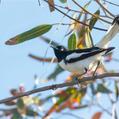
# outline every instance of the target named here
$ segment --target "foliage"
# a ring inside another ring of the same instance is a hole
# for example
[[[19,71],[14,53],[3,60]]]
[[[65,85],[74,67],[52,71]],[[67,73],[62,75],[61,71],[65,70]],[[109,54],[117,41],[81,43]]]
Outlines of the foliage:
[[[84,84],[80,86],[79,85],[75,87],[69,87],[57,91],[53,91],[56,93],[47,95],[44,99],[41,95],[33,96],[27,96],[19,98],[19,99],[4,103],[10,108],[6,110],[0,110],[3,114],[4,116],[8,116],[12,119],[22,119],[25,117],[41,117],[45,119],[45,118],[49,116],[53,113],[55,112],[60,113],[65,110],[67,109],[72,110],[81,110],[86,108],[90,108],[90,106],[98,106],[99,111],[96,112],[95,113],[92,117],[92,119],[100,119],[101,117],[104,113],[108,113],[112,116],[112,112],[111,114],[109,113],[109,109],[105,109],[99,105],[97,100],[101,100],[101,98],[97,96],[99,94],[103,95],[108,98],[112,105],[118,101],[119,93],[118,81],[116,80],[107,81],[104,79],[101,81],[97,81],[91,84]],[[92,5],[94,1],[91,0],[86,3],[86,1],[82,8],[75,0],[72,0],[72,4],[76,6],[80,7],[81,10],[74,10],[74,9],[67,6],[67,0],[59,0],[61,5],[56,5],[55,1],[53,0],[47,0],[49,1],[44,0],[44,2],[47,2],[49,6],[50,12],[54,12],[59,11],[63,12],[63,15],[67,16],[64,11],[72,12],[75,14],[72,16],[70,16],[71,22],[67,24],[63,23],[59,23],[58,25],[69,26],[69,30],[67,34],[65,36],[67,40],[67,49],[71,50],[79,48],[81,49],[91,47],[95,44],[93,42],[94,40],[92,36],[93,29],[98,27],[95,27],[96,24],[99,24],[99,20],[106,24],[110,22],[105,18],[112,19],[113,15],[111,17],[111,15],[110,11],[103,7],[107,3],[103,0],[104,4],[99,1],[100,0],[95,0],[98,6],[98,10],[97,7],[93,13],[92,14],[88,8],[88,7],[92,7]],[[15,36],[6,41],[7,46],[8,45],[16,45],[35,38],[40,36],[40,39],[44,41],[46,43],[55,46],[59,44],[55,41],[47,37],[41,36],[49,31],[51,31],[51,28],[58,24],[43,24],[32,29]],[[56,80],[58,75],[65,71],[62,69],[57,65],[56,66],[53,72],[47,77],[47,81]],[[29,56],[32,58],[41,62],[50,63],[52,60],[52,58],[45,58],[31,54]],[[45,104],[47,104],[50,100],[50,102],[54,99],[55,99],[55,103],[50,103],[51,107],[45,111],[45,113],[40,110],[35,110],[35,108],[40,108]],[[11,89],[11,95],[14,96],[24,93],[24,88],[23,86],[21,91],[21,88],[17,89]],[[76,80],[77,76],[77,75],[73,74],[73,73],[71,74],[65,78],[64,82],[68,82],[74,80]],[[112,60],[117,61],[117,59],[115,60],[112,55],[113,53],[106,55],[104,62],[111,62]],[[104,73],[105,71],[105,66],[103,65],[98,68],[97,73],[97,74]],[[111,82],[113,85],[114,89],[110,88],[110,86],[106,84]],[[87,101],[86,97],[89,95],[91,99]],[[56,58],[53,62],[53,63],[57,64],[57,59]],[[110,95],[114,95],[115,97],[113,100],[110,96]],[[86,75],[91,75],[92,73],[93,72],[88,72],[90,73]],[[42,117],[40,113],[44,114],[42,115]],[[61,10],[58,9],[60,8]]]

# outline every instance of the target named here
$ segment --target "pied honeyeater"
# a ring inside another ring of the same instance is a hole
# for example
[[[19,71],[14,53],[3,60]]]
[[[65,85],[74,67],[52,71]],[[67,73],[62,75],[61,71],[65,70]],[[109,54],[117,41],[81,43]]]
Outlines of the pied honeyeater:
[[[105,55],[114,49],[114,47],[109,47],[109,44],[110,42],[113,38],[119,31],[119,16],[116,16],[112,23],[112,24],[109,28],[105,35],[94,47],[83,49],[68,50],[62,46],[52,46],[52,47],[54,50],[55,56],[57,57],[59,65],[65,70],[67,70],[71,72],[76,73],[82,74],[86,72],[87,70],[92,71],[93,71],[97,68],[95,68],[100,61],[101,61],[102,57],[103,56]]]

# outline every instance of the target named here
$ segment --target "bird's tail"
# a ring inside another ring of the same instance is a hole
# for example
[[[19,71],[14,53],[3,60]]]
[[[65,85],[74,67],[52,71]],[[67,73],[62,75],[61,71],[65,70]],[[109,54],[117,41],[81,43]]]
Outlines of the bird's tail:
[[[112,24],[109,29],[106,33],[106,34],[102,39],[102,40],[97,43],[96,46],[99,47],[103,48],[107,48],[110,42],[113,38],[115,35],[116,37],[116,35],[119,31],[119,15],[117,16],[116,16],[112,23]]]
[[[114,49],[116,48],[114,47],[110,47],[106,49],[105,56],[107,54]]]

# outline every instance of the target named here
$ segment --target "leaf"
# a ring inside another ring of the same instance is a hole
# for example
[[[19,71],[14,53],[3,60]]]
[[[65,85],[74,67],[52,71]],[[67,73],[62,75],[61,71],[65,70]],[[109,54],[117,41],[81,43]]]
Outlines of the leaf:
[[[97,112],[93,115],[92,119],[100,119],[102,114],[102,112]]]
[[[91,31],[97,21],[100,14],[100,10],[98,10],[94,13],[95,17],[93,16],[90,21],[89,26],[89,28]]]
[[[44,34],[49,31],[52,27],[52,25],[46,24],[42,25],[36,27],[32,29],[22,33],[12,38],[5,42],[6,45],[13,45],[18,44],[31,39],[35,38]]]
[[[31,109],[27,109],[26,114],[28,116],[35,117],[33,116],[38,116],[39,114],[35,111]]]
[[[48,111],[43,118],[44,119],[52,113],[56,111],[59,107],[59,105],[63,103],[64,101],[68,99],[68,96],[64,96],[60,97],[57,101]]]
[[[50,11],[51,12],[55,10],[54,5],[54,0],[48,0],[49,7]]]
[[[69,50],[73,50],[76,49],[76,36],[74,32],[69,38],[68,41],[68,48]]]
[[[22,98],[21,98],[19,99],[18,99],[17,103],[17,107],[21,109],[23,109],[25,106],[24,102]]]
[[[118,86],[116,80],[115,82],[115,92],[116,100],[118,100],[119,95],[119,91]]]
[[[112,93],[109,89],[102,84],[98,84],[97,91],[97,92],[106,93],[107,94]]]
[[[96,93],[96,91],[93,83],[91,83],[90,86],[92,94],[95,95]]]
[[[58,46],[60,44],[55,41],[49,38],[42,36],[40,36],[40,39],[49,44],[50,44],[50,41],[53,46]]]
[[[62,3],[66,3],[68,1],[66,0],[58,0]]]
[[[12,118],[10,119],[23,119],[21,115],[16,111],[15,113],[14,111]]]
[[[86,36],[85,40],[86,44],[86,47],[89,48],[94,46],[93,41],[90,30],[89,29],[88,27],[86,30],[85,36]]]
[[[54,79],[58,76],[57,75],[64,71],[58,64],[55,69],[48,77],[48,79]]]

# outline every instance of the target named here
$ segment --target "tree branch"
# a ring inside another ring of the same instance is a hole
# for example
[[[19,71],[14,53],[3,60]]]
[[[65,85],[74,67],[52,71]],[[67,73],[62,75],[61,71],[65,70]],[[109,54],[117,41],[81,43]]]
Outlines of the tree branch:
[[[45,62],[49,63],[50,62],[51,64],[52,58],[45,58],[41,57],[31,54],[27,55],[31,58],[41,62]],[[58,62],[56,58],[53,60],[53,63],[57,63]]]
[[[100,7],[102,7],[103,11],[104,10],[110,15],[114,18],[116,16],[114,15],[102,5],[99,1],[100,0],[95,0]]]
[[[39,88],[25,92],[16,96],[10,97],[0,100],[0,104],[4,103],[17,99],[21,97],[30,95],[35,93],[42,92],[48,90],[56,90],[56,89],[70,86],[77,85],[77,81],[73,81],[69,82],[58,84],[47,86]],[[78,81],[79,84],[80,82],[80,84],[85,82],[88,81],[88,82],[91,81],[93,82],[94,81],[97,79],[100,79],[110,77],[119,77],[119,73],[105,73],[97,76],[91,77],[85,77]]]
[[[76,19],[75,19],[62,11],[55,6],[53,6],[53,5],[49,3],[50,6],[55,8],[56,10],[64,15],[72,20],[73,20],[81,24],[89,27],[89,25],[80,21]],[[102,31],[107,31],[107,29],[105,29],[97,27],[93,27],[93,29],[94,29]],[[47,3],[49,2],[47,0],[43,0]]]
[[[100,18],[100,16],[98,16],[89,12],[89,11],[84,8],[79,4],[77,4],[79,3],[74,0],[72,0],[75,4],[85,12],[96,18],[97,18],[103,21],[104,22],[109,23],[107,24],[112,24],[112,23],[104,19]]]

